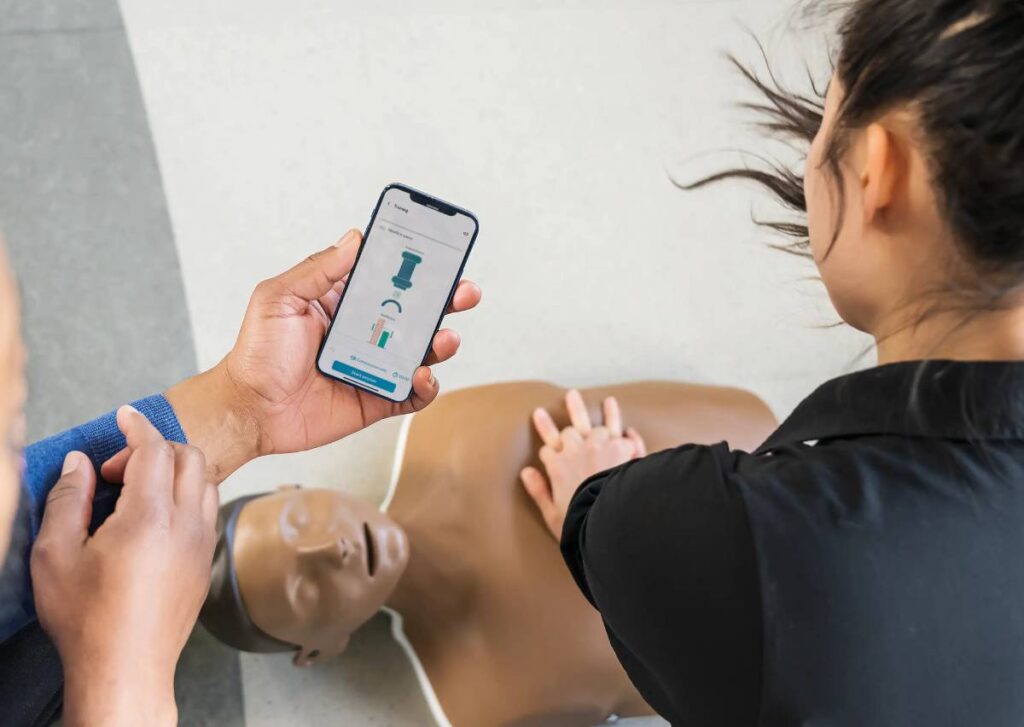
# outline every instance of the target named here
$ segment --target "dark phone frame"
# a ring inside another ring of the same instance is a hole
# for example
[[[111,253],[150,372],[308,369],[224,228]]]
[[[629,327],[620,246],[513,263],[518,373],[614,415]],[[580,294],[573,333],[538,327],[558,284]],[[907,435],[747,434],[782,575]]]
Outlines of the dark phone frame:
[[[411,398],[413,391],[410,378],[410,392],[403,400],[395,399],[347,379],[339,377],[333,371],[325,371],[321,366],[321,358],[337,317],[341,310],[352,280],[357,271],[360,258],[368,244],[371,231],[386,194],[391,190],[395,189],[408,193],[412,202],[435,210],[449,216],[461,214],[470,218],[474,224],[474,230],[452,285],[421,360],[420,367],[424,364],[431,350],[434,338],[451,304],[454,293],[462,279],[463,272],[478,235],[480,226],[478,219],[472,212],[434,197],[401,183],[391,183],[382,190],[363,235],[363,240],[349,275],[349,282],[343,291],[327,331],[318,349],[316,360],[316,369],[323,375],[333,380],[358,389],[393,403],[403,403]]]

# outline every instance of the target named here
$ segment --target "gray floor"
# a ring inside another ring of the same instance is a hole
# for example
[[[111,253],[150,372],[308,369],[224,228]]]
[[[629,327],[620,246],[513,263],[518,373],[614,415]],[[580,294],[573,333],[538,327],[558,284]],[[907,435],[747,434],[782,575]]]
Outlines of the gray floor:
[[[292,665],[290,655],[241,655],[246,701],[246,719],[248,727],[272,727],[285,724],[295,727],[326,725],[373,725],[377,727],[417,727],[435,724],[408,660],[392,636],[390,617],[379,614],[354,634],[343,655],[315,668],[297,668]]]
[[[25,332],[31,347],[30,387],[36,399],[29,425],[33,439],[67,427],[131,398],[158,391],[194,371],[195,357],[177,257],[146,117],[125,34],[119,22],[115,0],[67,5],[68,24],[61,24],[62,3],[1,0],[0,5],[0,171],[0,219],[23,290]]]
[[[175,245],[142,99],[116,1],[0,0],[0,205],[0,221],[22,290],[25,334],[30,354],[29,437],[33,440],[87,420],[122,403],[161,390],[195,371],[195,356]],[[179,665],[177,684],[182,725],[244,724],[238,656],[197,629]]]

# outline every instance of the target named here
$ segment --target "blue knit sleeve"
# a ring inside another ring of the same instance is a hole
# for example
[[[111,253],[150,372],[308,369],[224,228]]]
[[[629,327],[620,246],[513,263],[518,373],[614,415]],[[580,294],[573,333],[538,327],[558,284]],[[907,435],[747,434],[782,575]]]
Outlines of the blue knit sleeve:
[[[115,413],[111,412],[88,423],[30,445],[25,451],[25,466],[22,487],[22,501],[14,524],[11,544],[0,578],[0,643],[35,618],[35,613],[28,566],[30,549],[38,533],[47,496],[59,479],[64,459],[70,451],[81,451],[89,457],[98,473],[101,464],[122,449],[126,443],[116,424]],[[163,395],[157,395],[131,403],[170,441],[185,443],[184,433],[172,408]],[[97,483],[90,529],[94,531],[113,511],[121,486],[109,483],[100,478]]]

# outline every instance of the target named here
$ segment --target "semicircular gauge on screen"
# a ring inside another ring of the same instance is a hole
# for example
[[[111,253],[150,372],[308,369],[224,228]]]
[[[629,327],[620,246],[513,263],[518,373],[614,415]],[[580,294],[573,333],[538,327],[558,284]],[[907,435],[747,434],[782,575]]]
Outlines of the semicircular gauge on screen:
[[[402,313],[402,307],[399,301],[392,299],[386,299],[381,304],[382,309],[389,305],[394,305],[398,312],[398,313]]]

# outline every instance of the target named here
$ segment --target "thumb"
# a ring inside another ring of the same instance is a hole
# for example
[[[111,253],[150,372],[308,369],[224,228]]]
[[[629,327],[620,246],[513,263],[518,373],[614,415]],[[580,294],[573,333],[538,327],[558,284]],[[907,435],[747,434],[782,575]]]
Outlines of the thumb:
[[[104,480],[113,483],[122,483],[126,467],[133,450],[126,446],[101,465],[100,473]]]
[[[362,238],[361,231],[354,229],[348,232],[334,245],[311,256],[286,272],[268,281],[266,288],[273,296],[292,295],[308,302],[316,300],[330,292],[351,270],[354,265]]]
[[[58,549],[70,546],[80,546],[88,536],[88,527],[92,512],[92,505],[96,482],[96,474],[91,462],[84,453],[73,451],[66,456],[60,479],[50,492],[47,499],[38,540]]]
[[[558,510],[553,500],[550,488],[544,475],[535,467],[526,467],[521,471],[520,476],[524,487],[540,511],[543,518],[550,528],[558,521],[559,515]]]

